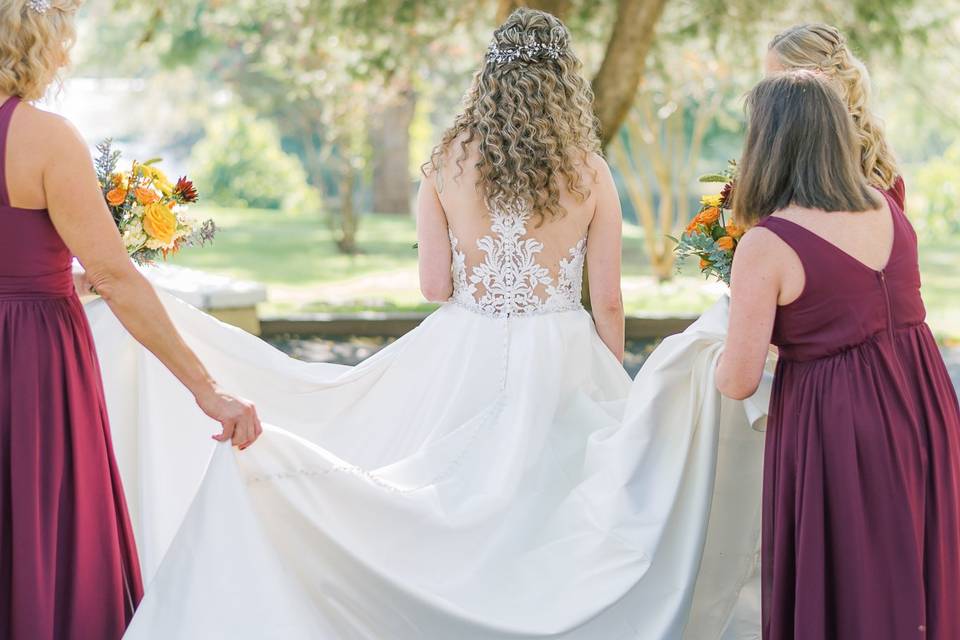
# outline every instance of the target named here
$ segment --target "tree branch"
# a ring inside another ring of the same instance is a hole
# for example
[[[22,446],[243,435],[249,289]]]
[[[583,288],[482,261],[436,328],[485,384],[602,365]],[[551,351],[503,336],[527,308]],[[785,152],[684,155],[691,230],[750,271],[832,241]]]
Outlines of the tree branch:
[[[595,110],[601,126],[601,138],[604,147],[613,139],[626,116],[633,101],[646,68],[646,58],[654,40],[656,27],[660,20],[667,0],[619,0],[616,19],[603,62],[593,82],[593,89],[596,97]]]

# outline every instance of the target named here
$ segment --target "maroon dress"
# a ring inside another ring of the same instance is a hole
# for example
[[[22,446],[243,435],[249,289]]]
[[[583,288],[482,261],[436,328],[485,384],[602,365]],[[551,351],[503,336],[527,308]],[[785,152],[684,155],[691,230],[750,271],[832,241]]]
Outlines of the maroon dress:
[[[0,638],[7,640],[115,640],[121,637],[142,594],[140,572],[119,475],[113,454],[100,374],[90,331],[81,305],[73,290],[71,255],[55,230],[46,211],[22,209],[10,206],[5,173],[5,150],[9,122],[20,100],[12,98],[0,107]]]
[[[888,266],[876,272],[811,231],[782,218],[770,217],[760,223],[792,247],[805,268],[806,285],[798,300],[778,308],[772,341],[781,349],[771,403],[765,454],[763,512],[763,631],[765,640],[960,640],[960,409],[944,363],[928,325],[921,297],[916,236],[902,209],[902,182],[886,196],[894,222],[894,246]]]

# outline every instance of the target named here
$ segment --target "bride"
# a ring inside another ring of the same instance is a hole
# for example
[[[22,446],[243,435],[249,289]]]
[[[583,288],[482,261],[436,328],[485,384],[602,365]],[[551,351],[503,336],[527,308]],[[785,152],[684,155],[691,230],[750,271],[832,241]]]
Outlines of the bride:
[[[712,375],[725,333],[726,303],[722,301],[685,333],[667,339],[632,383],[622,366],[624,323],[620,292],[620,208],[611,173],[599,154],[590,91],[564,25],[547,13],[519,9],[497,30],[462,110],[426,165],[417,208],[421,281],[425,296],[444,303],[420,327],[356,367],[300,362],[165,295],[173,322],[220,380],[256,402],[266,430],[257,446],[241,453],[198,437],[210,423],[155,360],[127,337],[103,303],[87,305],[104,370],[107,398],[149,588],[126,638],[312,638],[390,640],[562,638],[595,640],[720,638],[743,603],[741,588],[753,573],[759,528],[760,433],[765,407],[761,399],[744,403],[720,399]],[[581,275],[586,261],[594,318],[581,307]]]

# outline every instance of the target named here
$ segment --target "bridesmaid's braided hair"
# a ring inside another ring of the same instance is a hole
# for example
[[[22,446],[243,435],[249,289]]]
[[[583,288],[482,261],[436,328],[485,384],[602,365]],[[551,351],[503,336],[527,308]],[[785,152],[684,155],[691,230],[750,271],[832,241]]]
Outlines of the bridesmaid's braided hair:
[[[471,144],[477,143],[479,158],[476,165],[480,177],[479,188],[490,211],[520,205],[542,220],[562,216],[565,212],[560,200],[560,187],[562,183],[580,200],[588,198],[589,190],[577,168],[577,160],[586,161],[591,153],[600,151],[597,120],[593,112],[593,94],[589,83],[581,73],[582,63],[570,48],[570,35],[563,22],[549,13],[522,8],[517,10],[496,30],[485,60],[475,75],[460,112],[422,168],[423,172],[438,175],[443,163],[454,154],[460,177]]]
[[[866,67],[851,51],[842,33],[834,27],[826,24],[804,24],[791,27],[773,38],[768,46],[770,50],[775,51],[781,64],[788,70],[805,69],[822,73],[831,80],[845,101],[855,124],[860,150],[861,169],[871,184],[884,189],[892,187],[899,173],[896,160],[885,138],[881,122],[870,110],[870,78]]]

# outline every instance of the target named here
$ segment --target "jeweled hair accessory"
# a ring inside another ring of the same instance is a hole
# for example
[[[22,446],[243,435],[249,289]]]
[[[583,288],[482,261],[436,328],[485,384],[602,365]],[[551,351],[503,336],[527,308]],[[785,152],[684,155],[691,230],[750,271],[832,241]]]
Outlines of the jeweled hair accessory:
[[[486,58],[488,63],[501,64],[519,61],[531,63],[546,60],[556,60],[565,52],[566,47],[552,38],[549,43],[539,43],[530,36],[525,44],[513,47],[501,47],[495,42],[490,44]]]
[[[47,13],[53,6],[51,0],[27,0],[27,7],[37,13],[42,15]]]

